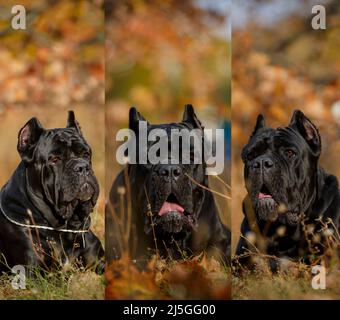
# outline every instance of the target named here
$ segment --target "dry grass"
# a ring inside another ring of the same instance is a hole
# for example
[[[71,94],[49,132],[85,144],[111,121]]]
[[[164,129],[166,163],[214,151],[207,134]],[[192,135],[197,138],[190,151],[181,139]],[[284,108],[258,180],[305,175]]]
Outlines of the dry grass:
[[[33,269],[30,277],[26,277],[26,289],[21,289],[17,290],[13,289],[11,284],[14,275],[7,273],[0,275],[0,300],[24,299],[27,300],[62,300],[66,299],[77,300],[90,300],[104,299],[105,285],[104,276],[96,274],[95,272],[81,268],[75,264],[73,265],[62,265],[59,269],[51,271],[46,271],[39,268]],[[100,238],[103,239],[104,231],[103,211],[99,212],[96,207],[92,215],[93,229]],[[56,263],[61,260],[56,256],[54,259]]]
[[[326,290],[318,289],[320,290],[314,290],[311,283],[313,275],[310,267],[300,263],[290,263],[288,267],[283,271],[274,274],[270,272],[266,266],[266,259],[262,259],[258,256],[257,261],[261,267],[257,267],[256,271],[244,271],[241,276],[232,278],[232,299],[251,299],[286,300],[330,299],[340,299],[340,269],[336,266],[327,268],[326,285]]]
[[[18,290],[13,289],[11,284],[13,276],[4,274],[0,278],[0,300],[63,300],[67,299],[74,300],[99,300],[104,299],[104,290],[105,285],[103,276],[102,276],[90,271],[86,271],[79,269],[73,268],[70,271],[46,272],[36,269],[33,278],[27,278],[26,283],[26,289],[22,290],[18,289]]]

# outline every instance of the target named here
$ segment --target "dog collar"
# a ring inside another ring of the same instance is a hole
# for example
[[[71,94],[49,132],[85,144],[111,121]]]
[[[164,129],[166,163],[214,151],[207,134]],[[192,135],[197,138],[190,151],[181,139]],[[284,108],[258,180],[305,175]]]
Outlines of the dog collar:
[[[0,197],[0,210],[4,217],[10,222],[15,225],[22,227],[38,229],[49,230],[53,231],[66,233],[83,234],[88,232],[89,230],[90,229],[85,229],[75,230],[63,228],[54,228],[49,226],[45,226],[32,224],[27,224],[16,221],[7,215],[5,211],[2,206],[2,200]],[[30,214],[31,214],[30,210],[29,213]]]

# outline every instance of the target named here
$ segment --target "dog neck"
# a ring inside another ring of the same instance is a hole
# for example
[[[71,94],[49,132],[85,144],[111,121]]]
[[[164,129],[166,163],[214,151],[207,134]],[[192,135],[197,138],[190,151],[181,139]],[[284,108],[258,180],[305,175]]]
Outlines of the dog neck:
[[[13,174],[11,180],[2,188],[1,195],[2,206],[10,217],[19,222],[24,223],[33,223],[39,225],[47,225],[55,228],[62,227],[61,222],[56,218],[51,209],[43,200],[42,198],[33,193],[27,183],[26,170],[25,165],[21,162]],[[34,221],[32,221],[28,211],[35,212]],[[25,184],[21,184],[23,180]]]

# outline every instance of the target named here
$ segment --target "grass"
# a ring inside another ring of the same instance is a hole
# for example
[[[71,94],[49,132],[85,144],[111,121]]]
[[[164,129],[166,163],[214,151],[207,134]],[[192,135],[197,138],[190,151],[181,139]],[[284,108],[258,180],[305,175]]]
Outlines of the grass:
[[[26,289],[20,289],[16,290],[12,288],[13,275],[8,273],[0,274],[0,300],[24,299],[33,300],[63,300],[67,299],[76,300],[91,300],[104,299],[105,285],[104,275],[99,275],[92,271],[84,269],[74,264],[75,265],[65,265],[56,270],[48,272],[38,268],[31,270],[33,276],[26,278]],[[103,236],[103,220],[103,214],[99,213],[96,207],[92,215],[93,219],[93,226],[92,228],[99,237]]]
[[[340,300],[340,265],[337,251],[340,246],[340,242],[335,242],[332,250],[328,249],[324,255],[320,257],[316,255],[310,266],[300,262],[296,262],[286,259],[269,256],[258,252],[250,252],[249,254],[255,266],[254,270],[241,269],[236,276],[232,276],[232,298],[238,300],[248,299],[279,300],[329,299]],[[314,289],[312,285],[312,281],[315,276],[320,276],[319,272],[313,274],[313,266],[325,266],[326,276],[326,289]],[[279,264],[279,271],[274,273],[270,271],[268,259],[276,259]]]
[[[248,251],[245,255],[249,255],[254,265],[254,270],[239,269],[237,276],[232,277],[232,295],[233,299],[268,299],[283,300],[292,299],[296,300],[309,299],[340,299],[340,268],[339,259],[337,251],[340,247],[340,242],[339,234],[335,233],[328,237],[328,242],[329,246],[323,255],[310,255],[311,261],[311,265],[307,265],[301,262],[292,261],[287,258],[280,258],[261,253],[258,249]],[[326,276],[325,289],[314,289],[312,283],[314,276],[318,278],[322,275],[320,271],[313,270],[313,266],[321,266],[325,267]],[[278,272],[270,272],[269,259],[276,260],[279,266]],[[326,229],[331,222],[323,225]]]
[[[85,270],[77,265],[63,265],[59,269],[47,272],[37,267],[31,271],[34,276],[26,278],[26,289],[20,289],[16,290],[12,288],[13,275],[8,273],[0,274],[0,300],[12,300],[16,299],[35,300],[88,300],[93,300],[104,299],[105,285],[104,275],[99,275],[94,272],[89,270]],[[103,211],[99,210],[99,205],[97,205],[92,214],[92,229],[99,238],[103,240],[104,234],[103,226],[104,222]],[[55,262],[60,261],[56,257]]]
[[[244,274],[240,277],[232,277],[232,299],[247,299],[284,300],[325,299],[340,299],[340,269],[335,268],[330,270],[328,270],[326,278],[326,290],[318,289],[319,290],[313,289],[311,282],[313,275],[310,268],[305,265],[300,265],[296,264],[294,270],[274,274],[263,270],[258,270]]]
[[[76,300],[96,300],[104,298],[104,292],[105,288],[104,277],[91,271],[86,271],[78,269],[74,269],[67,272],[64,271],[60,272],[53,272],[45,273],[37,269],[33,271],[34,277],[26,279],[26,289],[20,289],[16,290],[12,288],[13,275],[3,274],[0,278],[0,300],[63,300],[67,299]]]

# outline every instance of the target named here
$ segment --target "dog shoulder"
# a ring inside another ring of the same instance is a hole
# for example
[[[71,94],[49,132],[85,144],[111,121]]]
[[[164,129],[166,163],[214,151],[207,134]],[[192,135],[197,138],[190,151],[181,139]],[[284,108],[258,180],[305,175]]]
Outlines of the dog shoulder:
[[[323,215],[324,218],[331,218],[339,229],[340,209],[340,196],[339,183],[337,177],[331,174],[326,173],[321,167],[318,174],[319,178],[319,192],[317,196],[316,205],[314,206],[317,214],[319,215]]]

